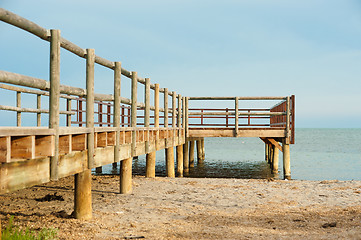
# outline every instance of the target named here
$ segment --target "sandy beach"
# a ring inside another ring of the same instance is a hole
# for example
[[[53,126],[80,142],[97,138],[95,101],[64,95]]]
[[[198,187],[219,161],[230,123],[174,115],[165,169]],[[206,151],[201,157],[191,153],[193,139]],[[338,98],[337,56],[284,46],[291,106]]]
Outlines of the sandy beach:
[[[163,178],[147,179],[143,177],[133,177],[133,193],[128,195],[117,194],[119,187],[119,176],[93,176],[93,219],[88,221],[75,220],[70,216],[73,210],[73,176],[58,181],[7,194],[0,195],[0,214],[2,227],[5,227],[11,215],[15,216],[14,221],[17,226],[39,229],[46,227],[58,228],[58,239],[252,239],[361,239],[361,181],[287,181],[270,179],[266,180],[191,178]],[[59,200],[47,201],[50,195]]]

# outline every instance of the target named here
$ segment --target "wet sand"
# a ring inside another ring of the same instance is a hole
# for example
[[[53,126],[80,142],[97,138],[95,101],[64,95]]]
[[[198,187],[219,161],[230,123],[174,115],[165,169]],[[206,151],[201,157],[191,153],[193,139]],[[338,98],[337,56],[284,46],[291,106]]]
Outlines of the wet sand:
[[[93,176],[93,219],[88,221],[75,220],[70,216],[73,210],[73,176],[58,181],[6,194],[0,195],[0,215],[2,227],[6,225],[10,215],[15,216],[14,221],[17,226],[38,229],[45,227],[57,228],[59,239],[134,239],[138,238],[153,239],[342,239],[361,239],[361,181],[302,181],[264,180],[192,178],[163,178],[147,179],[143,177],[133,177],[133,194],[119,195],[119,176]],[[57,196],[51,201],[36,201],[47,196]]]

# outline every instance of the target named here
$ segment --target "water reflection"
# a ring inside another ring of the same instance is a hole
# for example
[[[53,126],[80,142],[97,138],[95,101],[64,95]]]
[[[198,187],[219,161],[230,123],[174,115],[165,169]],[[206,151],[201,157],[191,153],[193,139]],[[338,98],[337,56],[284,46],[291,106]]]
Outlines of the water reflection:
[[[226,162],[221,160],[217,160],[207,161],[207,158],[204,162],[200,163],[195,163],[195,167],[190,169],[189,173],[185,173],[183,177],[202,178],[229,178],[252,179],[266,179],[272,177],[271,171],[269,165],[265,161],[249,162],[244,162],[238,161]],[[145,158],[133,159],[133,175],[138,175],[145,176]],[[103,174],[119,175],[119,163],[116,169],[111,164],[109,165],[103,166]],[[163,163],[157,162],[156,167],[156,176],[162,177],[166,177],[165,164]]]

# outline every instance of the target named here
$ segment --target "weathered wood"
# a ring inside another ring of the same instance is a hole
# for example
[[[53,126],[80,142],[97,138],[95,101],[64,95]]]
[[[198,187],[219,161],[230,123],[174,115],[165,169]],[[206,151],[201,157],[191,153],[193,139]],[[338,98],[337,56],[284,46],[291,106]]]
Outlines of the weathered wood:
[[[176,105],[176,93],[174,90],[172,93],[172,127],[176,127],[177,126],[176,117],[177,106]]]
[[[273,138],[260,137],[261,140],[267,144],[271,144],[276,147],[281,151],[282,151],[282,146],[277,142],[279,141],[277,141]]]
[[[30,187],[37,184],[41,184],[50,181],[49,162],[49,158],[39,158],[25,161],[8,163],[2,163],[0,170],[1,171],[0,178],[0,194],[15,191],[21,189]]]
[[[131,157],[121,161],[120,174],[120,193],[123,194],[130,194],[132,191],[132,162],[133,158]]]
[[[150,178],[154,178],[155,176],[155,169],[156,153],[154,150],[153,152],[149,152],[146,156],[146,172],[145,177]]]
[[[36,155],[35,154],[35,136],[25,136],[21,137],[12,137],[11,140],[11,161],[15,161],[19,159],[34,159]]]
[[[94,69],[95,53],[94,49],[87,49],[86,62],[86,90],[87,94],[86,101],[86,127],[91,129],[91,131],[87,136],[88,163],[88,168],[90,169],[94,167]]]
[[[2,8],[0,8],[0,20],[22,29],[35,35],[42,39],[47,40],[48,40],[49,35],[48,30],[47,30],[32,22],[24,18],[13,13]]]
[[[175,176],[174,156],[174,148],[172,147],[165,149],[166,155],[166,176],[169,177],[174,178]]]
[[[291,178],[290,161],[290,147],[286,139],[288,138],[283,138],[282,146],[283,148],[283,165],[284,179],[290,180]]]
[[[200,163],[203,161],[202,154],[202,148],[201,139],[197,139],[199,140],[196,140],[197,154],[197,162]]]
[[[133,70],[132,74],[131,93],[132,104],[131,107],[131,127],[137,127],[137,72],[134,72]],[[134,131],[132,135],[132,155],[135,156],[136,156],[135,151],[136,153],[136,131]]]
[[[266,129],[241,129],[240,127],[237,137],[268,137],[272,138],[281,137],[285,137],[285,133],[284,129],[268,128],[270,129],[264,128]],[[234,129],[196,129],[192,128],[190,129],[189,130],[189,137],[236,137],[235,134]]]
[[[53,129],[49,129],[45,127],[0,127],[0,137],[5,136],[17,136],[40,135],[53,135],[55,134],[55,130]]]
[[[96,139],[97,143],[96,141],[96,147],[106,147],[108,146],[107,141],[107,132],[100,132],[95,134]]]
[[[91,132],[91,129],[84,127],[60,127],[59,130],[59,135],[79,134],[86,134]],[[95,132],[97,129],[99,128],[95,128]],[[39,135],[39,133],[36,133],[36,135]]]
[[[238,115],[241,116],[275,116],[286,115],[286,113],[284,112],[238,112]],[[204,115],[215,116],[223,116],[235,115],[235,112],[190,112],[189,115],[193,115],[200,116]]]
[[[238,97],[235,97],[235,131],[236,135],[238,134],[239,122],[239,102]]]
[[[164,115],[164,127],[168,127],[168,90],[166,87],[164,90],[164,110],[165,108]]]
[[[183,145],[179,145],[176,147],[177,161],[177,176],[179,177],[183,177],[183,161],[184,163],[183,154]]]
[[[192,168],[194,167],[194,155],[195,141],[189,141],[190,144],[189,149],[189,167]]]
[[[87,134],[74,134],[76,135],[72,135],[72,150],[75,151],[83,151],[87,149]]]
[[[107,132],[107,146],[115,146],[116,140],[116,132]]]
[[[37,109],[25,108],[21,108],[17,107],[9,106],[0,105],[0,110],[14,111],[18,112],[22,112],[37,113],[37,114],[42,113],[49,113],[49,110],[45,109]],[[69,114],[74,115],[75,113],[71,111],[59,111],[59,114]],[[19,122],[20,124],[20,121]]]
[[[276,96],[278,97],[236,97],[240,100],[285,100],[286,98],[287,97],[282,97]],[[189,97],[189,100],[234,100],[235,97]]]
[[[121,95],[121,63],[119,62],[115,62],[114,75],[114,106],[113,127],[117,128],[116,132],[115,133],[115,139],[114,146],[115,144],[114,151],[114,162],[116,168],[116,163],[120,161],[119,153],[120,145],[120,121]]]
[[[290,98],[291,97],[287,96],[286,103],[286,143],[289,144],[290,142]]]
[[[11,156],[11,138],[10,136],[6,136],[4,137],[0,137],[0,163],[5,162],[10,162]]]
[[[88,169],[83,172],[75,175],[75,181],[74,202],[74,217],[77,219],[84,220],[88,220],[92,218],[92,205],[91,186],[91,182],[92,178],[91,173],[91,169]]]
[[[17,92],[16,97],[16,104],[17,108],[21,108],[21,92]],[[21,112],[18,111],[17,114],[17,126],[20,127],[21,125]]]
[[[271,168],[274,175],[278,175],[278,171],[279,159],[279,150],[276,146],[273,151],[272,164]]]
[[[66,125],[67,127],[71,127],[71,115],[73,114],[67,114],[66,117]],[[71,99],[66,99],[67,103],[66,104],[66,110],[70,112],[72,107],[71,105],[72,101]],[[38,95],[38,96],[40,100],[40,95]],[[39,116],[40,119],[40,114],[38,114]]]
[[[72,136],[70,135],[62,135],[60,136],[59,137],[59,154],[67,154],[72,152]]]
[[[154,104],[155,108],[154,115],[154,126],[155,128],[159,128],[159,84],[155,84],[154,95]],[[159,131],[157,131],[156,134],[156,150],[159,150]]]
[[[59,163],[58,170],[59,178],[61,178],[73,175],[77,173],[80,173],[86,170],[87,170],[87,151],[76,151],[65,155],[60,155],[59,158]]]
[[[50,135],[51,136],[36,136],[35,139],[35,156],[38,157],[43,157],[54,156],[55,152],[54,140],[54,136]]]
[[[94,163],[96,167],[100,167],[113,163],[114,159],[114,147],[112,146],[107,146],[109,147],[99,148],[95,149],[94,154]],[[99,169],[102,170],[102,168]]]
[[[50,51],[50,86],[49,109],[49,128],[55,129],[55,133],[54,144],[55,149],[58,149],[59,143],[59,107],[60,85],[60,30],[51,30]],[[52,180],[58,180],[58,172],[57,172],[59,156],[58,151],[55,151],[55,155],[50,158],[50,175]]]
[[[185,137],[189,137],[189,97],[186,97],[185,106],[185,113],[186,111],[185,117],[186,115],[185,120],[186,118],[185,123]]]
[[[37,109],[40,110],[41,108],[41,95],[39,94],[37,94]],[[37,126],[40,127],[41,125],[41,113],[37,113]],[[68,108],[67,111],[69,111]],[[70,114],[69,116],[71,116]]]
[[[201,138],[200,142],[201,140],[201,148],[202,156],[202,160],[205,160],[205,142],[204,138]]]
[[[186,138],[185,143],[183,146],[183,167],[184,173],[188,173],[189,171],[189,143],[186,137],[185,140]]]
[[[144,127],[150,127],[150,80],[149,78],[145,78],[145,88],[144,99],[145,103],[144,116]],[[145,147],[146,147],[145,151],[147,152],[145,153],[149,153],[149,143],[147,140]]]

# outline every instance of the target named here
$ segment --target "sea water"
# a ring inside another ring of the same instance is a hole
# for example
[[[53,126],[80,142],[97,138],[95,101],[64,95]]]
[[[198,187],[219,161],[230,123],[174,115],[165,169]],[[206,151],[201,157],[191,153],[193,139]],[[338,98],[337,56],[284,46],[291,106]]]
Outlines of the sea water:
[[[361,180],[361,129],[302,129],[296,129],[296,144],[290,145],[291,165],[291,173],[292,179],[307,180]],[[199,177],[242,178],[264,179],[272,177],[270,168],[265,159],[265,147],[263,142],[258,138],[205,138],[205,159],[203,163],[197,164],[196,153],[195,156],[195,165],[186,176],[191,177]],[[157,151],[156,166],[156,176],[165,176],[165,154],[164,150]],[[133,160],[133,174],[138,175],[145,175],[145,156],[139,156],[139,158]],[[103,174],[119,174],[119,167],[113,170],[112,165],[103,166]],[[282,179],[282,153],[280,152],[279,164],[280,176]]]

